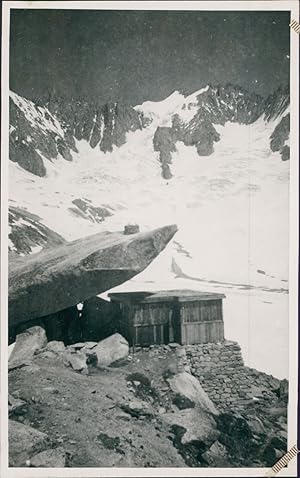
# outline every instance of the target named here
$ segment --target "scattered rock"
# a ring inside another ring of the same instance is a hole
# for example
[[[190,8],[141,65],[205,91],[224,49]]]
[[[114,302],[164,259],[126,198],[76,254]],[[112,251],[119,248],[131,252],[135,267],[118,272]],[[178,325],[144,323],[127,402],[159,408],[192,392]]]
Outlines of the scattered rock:
[[[254,416],[249,416],[251,417],[247,417],[247,423],[252,433],[256,435],[267,434],[265,427],[262,422],[258,417]]]
[[[138,418],[147,416],[150,417],[154,415],[153,409],[149,406],[149,404],[143,401],[139,400],[133,400],[120,406],[122,410],[128,413],[132,416]]]
[[[10,356],[8,366],[9,370],[18,367],[22,366],[31,362],[34,356],[37,352],[45,347],[47,343],[47,339],[46,334],[44,329],[38,326],[36,326],[28,329],[24,332],[18,335],[17,336],[15,345],[13,350]]]
[[[210,466],[211,467],[217,467],[221,468],[230,466],[230,461],[226,447],[221,443],[217,440],[212,445],[206,452],[201,455],[201,460],[205,460],[206,464]],[[232,466],[234,466],[234,463],[232,463]]]
[[[31,427],[9,419],[8,431],[9,433],[9,446],[10,466],[19,467],[25,466],[27,461],[32,455],[45,449],[49,443],[49,440],[47,435]]]
[[[172,364],[169,364],[164,373],[164,377],[166,380],[173,376],[177,374],[177,365],[174,363],[170,363]]]
[[[83,349],[85,350],[88,349],[88,350],[93,349],[96,345],[97,347],[98,342],[88,341],[89,342],[85,342],[84,345]]]
[[[96,353],[98,362],[97,365],[99,367],[103,366],[107,366],[120,359],[127,357],[129,353],[129,346],[127,340],[119,334],[117,333],[99,342],[97,346],[92,349]]]
[[[59,448],[49,449],[41,452],[35,455],[31,458],[30,463],[31,467],[60,468],[66,467],[66,451],[61,447],[57,447]]]
[[[102,445],[107,449],[116,451],[118,453],[124,454],[124,452],[120,446],[120,439],[117,435],[117,437],[112,437],[106,434],[101,432],[102,433],[98,434],[97,439],[101,441]]]
[[[27,405],[25,401],[18,398],[16,398],[10,394],[8,394],[8,406],[9,416],[16,415],[20,415],[24,414],[26,408],[26,404]]]
[[[45,350],[41,351],[38,355],[40,356],[38,357],[49,359],[53,359],[57,358],[57,353],[53,352],[55,351],[48,350]]]
[[[80,342],[78,343],[72,344],[68,347],[76,350],[78,350],[82,349],[85,345],[85,343],[84,342]]]
[[[169,342],[168,347],[172,349],[177,349],[175,348],[181,347],[180,344],[176,343],[170,343]]]
[[[174,398],[173,399],[173,404],[180,410],[186,409],[189,408],[194,408],[195,406],[195,402],[184,396],[178,393],[176,393]]]
[[[72,369],[76,371],[81,372],[84,370],[88,371],[87,364],[87,360],[86,356],[83,352],[79,351],[75,352],[77,353],[71,353],[67,352],[64,354],[64,358],[68,365],[71,365]]]
[[[92,349],[86,349],[84,348],[80,350],[86,355],[86,361],[87,365],[96,366],[98,361],[97,355],[96,352]]]
[[[65,348],[65,346],[63,342],[61,341],[54,341],[56,340],[48,342],[47,347],[46,345],[46,350],[51,351],[57,353],[59,353],[64,352]]]

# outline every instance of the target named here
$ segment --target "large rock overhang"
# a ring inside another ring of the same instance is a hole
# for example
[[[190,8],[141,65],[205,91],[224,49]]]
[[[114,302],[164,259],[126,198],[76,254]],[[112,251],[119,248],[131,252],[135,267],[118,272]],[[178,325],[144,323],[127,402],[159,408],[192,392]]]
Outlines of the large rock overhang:
[[[130,279],[145,269],[166,246],[177,231],[176,225],[169,225],[147,232],[130,235],[126,235],[116,232],[103,232],[52,248],[52,249],[25,257],[15,257],[10,261],[9,268],[8,321],[10,327],[63,310],[91,297],[106,291]]]

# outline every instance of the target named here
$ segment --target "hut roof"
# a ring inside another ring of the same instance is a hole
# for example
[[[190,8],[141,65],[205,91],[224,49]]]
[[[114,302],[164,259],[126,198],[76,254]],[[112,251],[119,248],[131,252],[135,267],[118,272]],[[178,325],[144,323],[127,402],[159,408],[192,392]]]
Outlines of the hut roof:
[[[114,301],[123,302],[132,302],[147,303],[162,302],[179,301],[177,302],[196,301],[203,301],[221,299],[225,298],[224,294],[206,292],[186,289],[182,289],[180,290],[152,291],[144,291],[128,292],[112,293],[108,294],[110,298]]]

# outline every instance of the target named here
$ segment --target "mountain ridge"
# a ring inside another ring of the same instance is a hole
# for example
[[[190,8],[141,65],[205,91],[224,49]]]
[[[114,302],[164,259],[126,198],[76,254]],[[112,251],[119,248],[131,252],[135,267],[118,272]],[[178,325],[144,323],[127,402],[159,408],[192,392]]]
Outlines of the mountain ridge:
[[[182,141],[187,145],[195,145],[199,155],[210,155],[213,151],[213,143],[219,140],[213,124],[224,124],[228,121],[244,124],[252,124],[262,115],[267,122],[275,119],[288,108],[289,100],[288,87],[280,87],[266,99],[237,86],[229,84],[224,86],[212,87],[208,85],[192,94],[185,96],[176,91],[161,102],[147,102],[133,107],[112,102],[102,105],[81,100],[66,100],[62,97],[50,97],[44,105],[27,100],[12,92],[10,96],[10,159],[28,171],[42,177],[47,174],[46,160],[54,161],[59,155],[68,161],[72,161],[74,153],[77,153],[76,141],[86,140],[92,149],[97,147],[104,152],[111,152],[114,146],[119,147],[125,143],[127,132],[145,129],[151,122],[157,122],[158,129],[164,126],[172,129],[164,132],[170,138],[163,141],[170,144],[160,146],[158,138],[153,138],[154,150],[159,151],[163,177],[170,180],[171,174],[169,166],[171,152],[176,150],[175,145],[176,141]],[[151,113],[151,107],[155,106],[160,113]],[[288,151],[285,147],[283,159],[288,159]],[[285,134],[289,130],[285,126]],[[162,122],[171,124],[158,124]],[[283,148],[283,143],[279,149]]]

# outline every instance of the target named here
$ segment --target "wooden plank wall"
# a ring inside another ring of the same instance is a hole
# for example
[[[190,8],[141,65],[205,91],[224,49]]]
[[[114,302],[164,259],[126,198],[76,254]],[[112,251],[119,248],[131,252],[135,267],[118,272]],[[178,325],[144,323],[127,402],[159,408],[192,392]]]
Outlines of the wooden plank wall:
[[[172,303],[152,303],[150,304],[132,304],[131,306],[132,310],[130,312],[130,321],[132,325],[157,325],[164,324],[168,323],[170,310],[172,309]]]
[[[120,333],[126,337],[130,344],[139,345],[163,344],[169,342],[169,319],[172,308],[172,303],[156,304],[142,304],[122,303],[120,309],[121,314],[120,323]]]
[[[181,324],[181,340],[182,344],[188,344],[213,343],[220,342],[224,340],[224,325],[223,321],[202,321],[200,322],[195,322],[193,323],[189,322]]]
[[[144,304],[130,303],[124,303],[120,304],[120,332],[131,344],[138,345],[143,345],[160,344],[175,341],[184,344],[192,344],[214,342],[219,342],[224,340],[224,327],[222,313],[222,300],[211,300],[209,301],[190,301],[179,304],[174,309],[174,302]]]
[[[222,320],[222,300],[209,300],[211,301],[191,302],[186,302],[181,304],[181,316],[182,322],[190,322],[207,321],[211,321]]]

